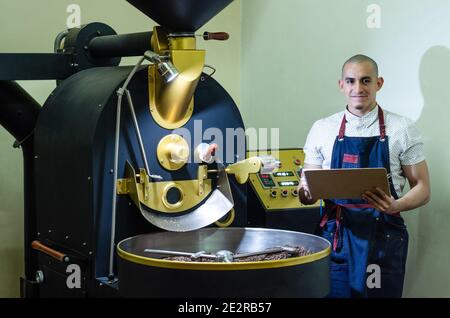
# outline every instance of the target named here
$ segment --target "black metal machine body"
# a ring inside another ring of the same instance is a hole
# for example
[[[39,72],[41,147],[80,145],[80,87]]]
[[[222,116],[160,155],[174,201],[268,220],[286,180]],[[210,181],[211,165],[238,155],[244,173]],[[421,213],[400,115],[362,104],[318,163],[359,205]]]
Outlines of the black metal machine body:
[[[205,296],[230,297],[234,296],[321,297],[326,295],[328,287],[329,244],[320,238],[300,233],[266,230],[244,229],[246,225],[285,228],[269,222],[258,222],[253,216],[265,213],[252,193],[247,196],[246,180],[261,168],[262,161],[254,157],[245,159],[245,127],[236,104],[221,85],[203,72],[205,52],[195,49],[195,31],[229,4],[233,0],[195,0],[191,1],[165,0],[158,1],[126,0],[161,25],[151,32],[117,35],[111,27],[101,23],[93,23],[63,32],[56,43],[54,54],[0,54],[0,123],[13,134],[24,151],[25,176],[25,277],[21,280],[23,297],[142,297]],[[155,259],[142,253],[141,248],[145,245],[185,250],[204,248],[234,249],[239,246],[251,251],[277,244],[303,244],[313,251],[313,256],[285,262],[251,264],[244,268],[224,267],[216,271],[201,271],[185,263],[182,271],[164,270],[152,265]],[[58,79],[58,85],[48,98],[42,108],[12,80]],[[212,143],[224,137],[220,150],[222,154],[233,154],[224,162],[196,162],[199,143]],[[170,277],[186,277],[193,281],[204,280],[198,285],[215,291],[174,288],[173,293],[162,285]],[[294,275],[300,277],[285,288],[266,288],[257,293],[250,287],[268,273],[283,284]],[[118,67],[122,56],[142,56],[152,62],[151,66],[139,64],[134,67]],[[195,223],[199,218],[187,218],[195,213],[205,216],[220,209],[218,217],[209,221],[210,228],[201,230]],[[216,282],[225,281],[248,286],[235,295],[236,286],[219,289],[207,284],[210,277]],[[223,215],[230,216],[226,225],[235,228],[217,229]],[[209,129],[222,135],[208,134]],[[169,78],[166,71],[175,72]],[[158,233],[163,229],[174,231]]]
[[[86,262],[90,264],[92,272],[83,273],[86,277],[93,276],[107,284],[108,268],[109,242],[111,227],[111,186],[113,182],[113,175],[115,107],[117,102],[116,91],[129,73],[130,68],[108,67],[82,71],[61,83],[44,105],[35,127],[35,155],[36,195],[37,237],[40,241],[56,243],[61,248],[77,251]],[[184,127],[193,132],[195,121],[202,120],[203,131],[213,126],[224,130],[228,128],[243,128],[242,120],[235,104],[223,88],[214,79],[209,78],[200,82],[194,97],[196,102],[191,120]],[[183,180],[196,178],[196,164],[192,163],[176,173],[167,171],[160,166],[154,153],[151,153],[161,138],[170,132],[148,118],[148,97],[146,93],[147,73],[145,67],[136,75],[129,88],[133,95],[133,101],[145,147],[149,151],[147,155],[152,172],[161,175],[164,180]],[[118,208],[116,242],[134,235],[155,231],[157,229],[145,220],[128,197],[119,197],[117,204]],[[137,167],[143,167],[131,118],[128,111],[123,109],[119,162],[124,163],[119,166],[118,175],[125,175],[125,161]],[[239,185],[231,179],[231,185],[234,193],[236,216],[233,226],[244,226],[246,218],[245,186]]]

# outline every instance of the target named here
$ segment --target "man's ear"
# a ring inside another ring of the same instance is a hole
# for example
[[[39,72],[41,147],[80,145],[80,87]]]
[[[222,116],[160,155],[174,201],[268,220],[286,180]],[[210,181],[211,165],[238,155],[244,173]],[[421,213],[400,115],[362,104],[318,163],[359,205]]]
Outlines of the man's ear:
[[[341,92],[343,92],[344,81],[341,79],[339,80],[338,81],[338,86]]]
[[[384,83],[384,78],[382,77],[378,77],[377,82],[377,91],[379,91],[382,87]]]

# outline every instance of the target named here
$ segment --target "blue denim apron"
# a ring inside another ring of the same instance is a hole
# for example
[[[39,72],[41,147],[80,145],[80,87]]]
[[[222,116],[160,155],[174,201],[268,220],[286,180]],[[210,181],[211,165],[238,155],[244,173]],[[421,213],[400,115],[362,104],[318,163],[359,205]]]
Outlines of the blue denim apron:
[[[364,200],[326,200],[319,231],[321,236],[329,240],[333,247],[331,255],[331,291],[329,297],[333,298],[362,297],[401,297],[402,293],[408,244],[408,234],[403,219],[399,215],[390,215],[379,212]],[[369,168],[384,167],[388,173],[391,193],[394,198],[398,198],[390,176],[390,166],[388,140],[385,131],[383,110],[379,107],[378,113],[380,136],[370,137],[345,137],[345,131],[346,119],[344,114],[339,134],[336,138],[332,155],[331,168]],[[380,281],[374,277],[379,271],[380,275]]]

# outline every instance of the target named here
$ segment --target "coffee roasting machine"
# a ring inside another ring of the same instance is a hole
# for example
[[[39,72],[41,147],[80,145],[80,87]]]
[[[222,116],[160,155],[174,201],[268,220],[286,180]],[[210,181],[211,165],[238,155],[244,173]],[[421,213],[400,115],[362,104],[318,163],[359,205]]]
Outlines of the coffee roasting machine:
[[[233,1],[231,0],[126,0],[158,24],[151,32],[118,35],[110,26],[100,23],[92,23],[61,32],[55,40],[55,52],[46,54],[23,54],[0,53],[0,122],[16,139],[14,146],[22,148],[24,161],[25,228],[25,274],[21,281],[22,297],[325,297],[329,289],[329,261],[330,247],[328,241],[308,233],[268,228],[272,224],[256,221],[260,204],[246,202],[257,198],[247,193],[247,180],[258,184],[267,176],[271,177],[284,164],[282,159],[270,155],[246,154],[244,124],[237,106],[221,85],[205,72],[205,51],[196,48],[196,31]],[[57,86],[42,107],[14,81],[19,80],[44,80],[57,79]],[[279,260],[235,262],[239,255],[258,255],[271,250],[287,251],[297,245],[309,250],[309,254]],[[215,258],[206,262],[190,262],[167,260],[161,257],[170,253]],[[201,138],[208,128],[222,131],[225,140],[219,144]],[[229,34],[204,32],[203,40],[226,40]],[[294,183],[278,183],[279,189],[289,187],[290,201],[297,203]],[[136,66],[118,66],[122,57],[139,56]],[[248,188],[263,195],[273,195],[266,183],[264,189]],[[283,209],[283,191],[277,199],[278,210]],[[298,180],[294,166],[290,177]],[[226,134],[227,129],[235,132],[231,137]],[[232,159],[225,160],[225,154],[231,154]],[[78,268],[80,283],[76,284]]]

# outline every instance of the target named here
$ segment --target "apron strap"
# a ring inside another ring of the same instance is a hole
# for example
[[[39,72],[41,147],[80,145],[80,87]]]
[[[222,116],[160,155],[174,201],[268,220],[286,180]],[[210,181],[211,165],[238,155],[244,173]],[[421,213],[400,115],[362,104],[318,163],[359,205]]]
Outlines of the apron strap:
[[[339,135],[338,139],[339,141],[343,141],[345,133],[346,125],[346,117],[344,113],[344,116],[342,120],[339,132]]]
[[[340,236],[340,227],[341,221],[340,223],[341,217],[341,207],[339,206],[337,206],[336,219],[336,229],[334,234],[333,243],[333,251],[336,251],[337,249]]]
[[[378,105],[378,116],[379,122],[380,136],[380,140],[383,141],[385,140],[386,134],[386,130],[384,118],[384,114],[382,109]]]
[[[386,130],[384,118],[384,113],[382,109],[378,104],[378,118],[379,122],[380,140],[384,142],[386,135]],[[346,126],[346,117],[344,113],[339,132],[338,140],[341,141],[344,139]]]
[[[329,214],[335,209],[336,209],[336,227],[335,232],[333,236],[333,251],[336,251],[337,249],[340,237],[341,214],[341,206],[337,205],[333,205],[332,209],[326,212],[323,216],[320,223],[320,228],[324,228],[329,218]]]

